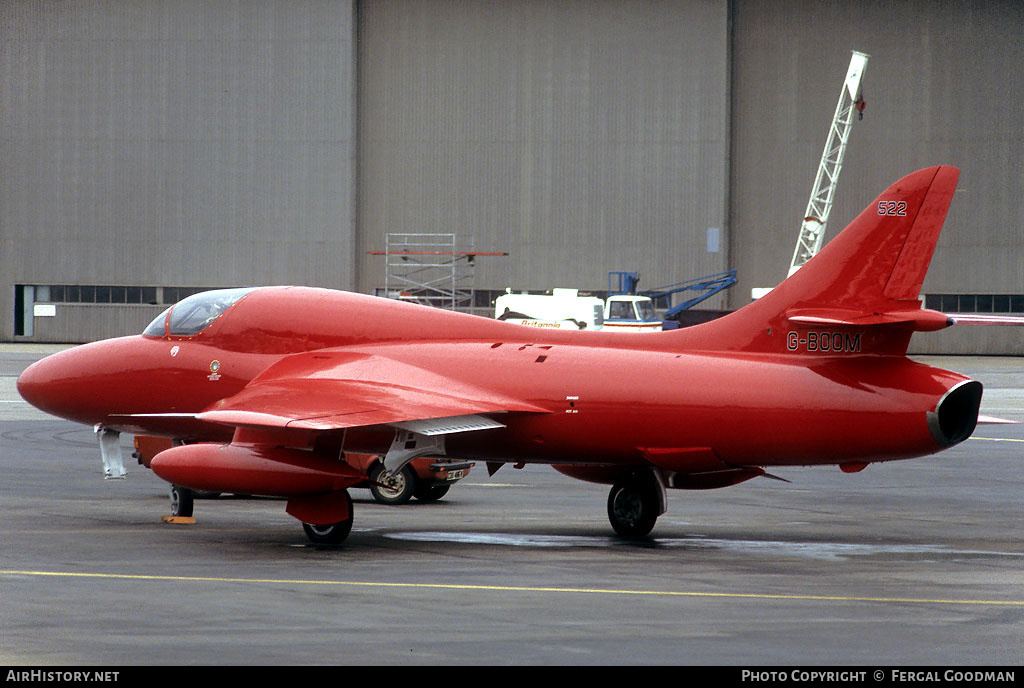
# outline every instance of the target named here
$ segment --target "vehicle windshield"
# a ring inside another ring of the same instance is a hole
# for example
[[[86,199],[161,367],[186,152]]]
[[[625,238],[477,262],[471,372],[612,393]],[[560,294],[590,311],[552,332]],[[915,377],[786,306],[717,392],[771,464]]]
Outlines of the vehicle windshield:
[[[613,301],[610,303],[609,316],[610,319],[633,319],[634,316],[631,302],[627,301]]]
[[[652,302],[648,301],[639,301],[635,303],[637,311],[640,320],[645,322],[657,320],[657,317]]]
[[[166,316],[170,310],[169,332],[171,335],[186,336],[195,335],[204,329],[232,305],[255,288],[239,288],[208,291],[196,294],[181,301],[154,319],[144,331],[145,335],[163,336]]]

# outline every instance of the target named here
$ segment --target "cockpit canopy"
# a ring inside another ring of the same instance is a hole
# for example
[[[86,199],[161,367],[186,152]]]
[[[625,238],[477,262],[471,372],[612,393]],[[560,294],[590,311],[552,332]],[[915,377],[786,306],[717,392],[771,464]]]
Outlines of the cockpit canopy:
[[[143,334],[162,338],[166,334],[177,336],[192,336],[202,331],[232,305],[256,288],[253,287],[207,291],[192,295],[164,311],[147,326]]]

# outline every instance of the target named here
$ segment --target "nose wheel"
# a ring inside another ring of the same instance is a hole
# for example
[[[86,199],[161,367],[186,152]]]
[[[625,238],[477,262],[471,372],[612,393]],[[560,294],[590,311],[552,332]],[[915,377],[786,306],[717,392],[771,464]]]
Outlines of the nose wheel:
[[[175,485],[171,485],[169,490],[171,514],[173,516],[189,517],[193,516],[194,504],[194,493],[191,489]]]
[[[347,518],[338,522],[327,524],[317,524],[303,523],[303,528],[310,542],[321,545],[337,545],[344,541],[351,531],[353,522],[353,507],[351,498],[346,489],[342,494],[347,503]]]
[[[352,520],[350,517],[348,520],[332,524],[322,525],[318,525],[303,523],[303,527],[308,539],[315,544],[328,544],[333,545],[338,544],[345,540],[351,531],[352,525]]]

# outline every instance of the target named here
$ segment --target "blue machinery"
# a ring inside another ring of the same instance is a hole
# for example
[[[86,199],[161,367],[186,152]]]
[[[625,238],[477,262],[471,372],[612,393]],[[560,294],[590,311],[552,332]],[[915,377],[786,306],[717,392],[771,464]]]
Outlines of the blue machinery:
[[[612,271],[608,272],[609,288],[609,296],[616,294],[625,294],[647,296],[658,305],[670,306],[664,316],[664,320],[675,320],[682,311],[686,310],[737,283],[736,269],[669,285],[662,286],[647,290],[637,291],[640,273],[627,271]],[[687,291],[701,292],[695,296],[671,307],[671,295]]]

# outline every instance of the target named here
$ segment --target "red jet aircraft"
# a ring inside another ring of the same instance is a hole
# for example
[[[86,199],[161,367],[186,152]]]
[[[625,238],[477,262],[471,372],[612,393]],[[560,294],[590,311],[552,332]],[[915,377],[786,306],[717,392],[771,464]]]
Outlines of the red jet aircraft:
[[[537,329],[358,294],[291,286],[221,290],[190,296],[161,315],[140,335],[93,343],[59,353],[30,366],[17,381],[21,396],[45,412],[97,427],[107,452],[120,431],[175,438],[175,446],[154,457],[151,468],[171,484],[200,490],[286,497],[287,512],[301,521],[313,542],[340,543],[351,529],[354,508],[346,489],[365,478],[340,459],[346,452],[383,454],[391,472],[417,457],[428,455],[500,463],[546,463],[574,478],[612,485],[607,508],[613,529],[625,536],[646,536],[666,507],[666,490],[719,488],[767,474],[765,467],[834,464],[851,473],[873,462],[929,455],[967,439],[976,427],[982,384],[905,358],[912,333],[947,328],[953,319],[920,306],[919,292],[960,173],[950,166],[917,171],[889,187],[819,254],[765,297],[716,321],[676,331],[631,334]]]

